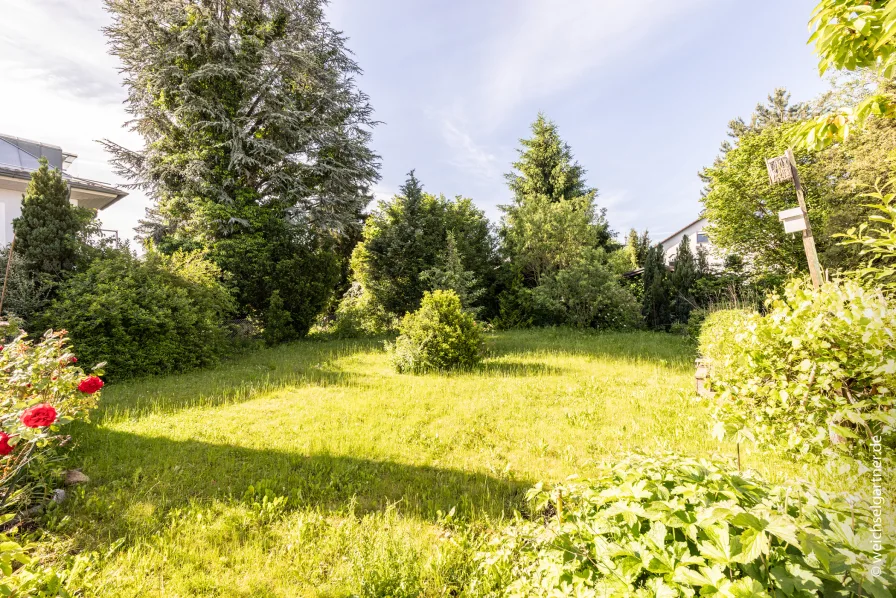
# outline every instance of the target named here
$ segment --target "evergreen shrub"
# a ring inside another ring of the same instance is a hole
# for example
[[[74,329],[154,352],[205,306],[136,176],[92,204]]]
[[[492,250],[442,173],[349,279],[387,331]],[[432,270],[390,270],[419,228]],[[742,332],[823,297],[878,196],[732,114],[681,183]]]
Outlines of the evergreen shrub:
[[[387,342],[387,350],[393,365],[399,373],[416,373],[474,367],[482,358],[482,337],[480,328],[471,314],[464,310],[459,297],[452,291],[437,291],[425,293],[419,310],[406,315],[398,326],[400,334],[394,344]]]

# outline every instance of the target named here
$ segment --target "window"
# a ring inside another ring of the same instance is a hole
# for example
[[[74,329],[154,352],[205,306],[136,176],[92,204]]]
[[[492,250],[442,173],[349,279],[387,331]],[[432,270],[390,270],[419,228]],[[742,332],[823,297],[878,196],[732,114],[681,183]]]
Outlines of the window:
[[[705,244],[709,242],[709,240],[708,235],[702,232],[698,232],[696,236],[696,241],[698,245],[701,244]]]

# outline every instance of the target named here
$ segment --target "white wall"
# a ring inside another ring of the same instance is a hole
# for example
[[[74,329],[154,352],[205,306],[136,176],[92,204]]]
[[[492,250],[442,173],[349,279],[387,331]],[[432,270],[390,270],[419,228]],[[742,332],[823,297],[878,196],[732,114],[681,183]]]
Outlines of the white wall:
[[[701,219],[684,229],[680,231],[663,242],[664,253],[666,262],[670,264],[674,259],[675,255],[682,240],[686,236],[692,252],[696,255],[698,246],[704,246],[708,253],[709,261],[711,265],[721,265],[725,262],[723,256],[719,255],[711,243],[708,239],[704,239],[702,243],[698,243],[698,235],[703,235],[703,230],[708,223],[706,219]]]
[[[21,216],[21,210],[22,192],[8,189],[0,188],[0,246],[4,246],[11,242],[13,234],[12,223],[13,219]]]

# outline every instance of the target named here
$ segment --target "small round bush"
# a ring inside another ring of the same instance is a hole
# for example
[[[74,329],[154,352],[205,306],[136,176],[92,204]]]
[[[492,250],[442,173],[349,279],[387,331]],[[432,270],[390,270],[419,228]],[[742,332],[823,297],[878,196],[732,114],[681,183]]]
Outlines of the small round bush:
[[[399,326],[400,335],[393,344],[387,344],[391,362],[399,373],[415,373],[473,367],[481,360],[482,350],[481,330],[472,315],[464,310],[457,294],[452,291],[437,291],[425,293],[418,311],[405,315]]]

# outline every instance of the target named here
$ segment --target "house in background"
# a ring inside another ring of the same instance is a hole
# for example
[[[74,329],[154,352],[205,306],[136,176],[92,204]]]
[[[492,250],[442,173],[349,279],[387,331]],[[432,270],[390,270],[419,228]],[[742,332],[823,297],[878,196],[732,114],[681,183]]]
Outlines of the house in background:
[[[50,166],[61,171],[70,188],[70,200],[74,205],[102,210],[108,207],[127,195],[127,193],[108,184],[72,176],[66,172],[73,161],[77,158],[76,154],[63,151],[60,147],[43,143],[0,134],[0,247],[8,244],[13,237],[12,221],[21,214],[22,197],[30,180],[31,172],[39,169],[39,158],[43,157],[47,159]]]
[[[702,247],[707,251],[707,255],[710,265],[721,267],[724,263],[724,255],[714,247],[704,229],[708,223],[707,218],[699,218],[671,235],[660,242],[663,246],[666,263],[671,265],[681,242],[686,236],[692,252],[696,255],[698,247]]]

